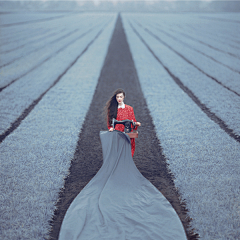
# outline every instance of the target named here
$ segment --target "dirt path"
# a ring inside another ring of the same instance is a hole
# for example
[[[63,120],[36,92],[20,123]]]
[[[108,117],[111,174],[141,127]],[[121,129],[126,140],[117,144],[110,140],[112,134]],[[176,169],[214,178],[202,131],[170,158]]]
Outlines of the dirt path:
[[[65,182],[64,188],[60,193],[53,221],[51,222],[52,228],[50,235],[52,239],[57,239],[62,221],[69,206],[76,196],[98,171],[102,164],[102,153],[99,132],[102,130],[107,130],[106,124],[102,115],[104,105],[114,90],[118,88],[124,88],[127,94],[125,103],[130,105],[134,108],[136,119],[142,123],[142,127],[139,130],[139,137],[136,141],[136,149],[134,157],[135,164],[143,175],[154,185],[159,189],[172,205],[178,214],[183,224],[189,239],[197,239],[197,235],[189,228],[190,220],[187,214],[184,204],[180,202],[178,193],[174,185],[173,177],[169,172],[165,157],[163,156],[159,141],[156,135],[153,123],[143,95],[134,64],[122,25],[121,18],[119,17],[110,43],[108,53],[106,57],[95,93],[80,134],[78,143],[70,169],[70,173]]]

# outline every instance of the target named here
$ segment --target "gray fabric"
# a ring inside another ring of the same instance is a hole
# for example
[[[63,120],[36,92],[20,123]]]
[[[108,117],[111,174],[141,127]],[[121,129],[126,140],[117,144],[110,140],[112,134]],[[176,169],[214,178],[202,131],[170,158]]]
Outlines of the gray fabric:
[[[129,136],[124,133],[117,131],[110,132],[106,131],[101,131],[100,135],[103,153],[103,164],[101,168],[95,176],[76,197],[70,206],[64,218],[59,236],[59,240],[108,240],[172,240],[178,240],[187,239],[180,219],[171,205],[166,199],[147,179],[143,177],[134,164],[131,154],[131,148]]]

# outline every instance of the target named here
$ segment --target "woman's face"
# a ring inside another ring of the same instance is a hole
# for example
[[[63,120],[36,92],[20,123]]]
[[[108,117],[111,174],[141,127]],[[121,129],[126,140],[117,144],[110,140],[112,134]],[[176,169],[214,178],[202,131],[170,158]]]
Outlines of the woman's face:
[[[118,104],[122,104],[124,99],[124,97],[123,93],[120,93],[116,95],[116,99],[118,103]]]

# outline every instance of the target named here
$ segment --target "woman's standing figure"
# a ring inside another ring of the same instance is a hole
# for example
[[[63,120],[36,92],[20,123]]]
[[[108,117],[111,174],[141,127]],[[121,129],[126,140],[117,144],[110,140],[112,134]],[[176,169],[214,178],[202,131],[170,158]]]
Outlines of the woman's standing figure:
[[[124,103],[124,99],[126,95],[123,89],[117,89],[113,94],[112,96],[107,102],[105,107],[107,124],[109,131],[113,131],[114,130],[112,126],[112,119],[114,118],[119,121],[125,120],[126,119],[133,120],[134,123],[135,121],[135,126],[134,130],[137,130],[137,126],[141,126],[141,123],[136,121],[133,109],[132,107]],[[131,137],[131,150],[132,156],[134,155],[135,147],[135,139]],[[115,130],[121,131],[124,132],[124,126],[120,124],[119,124],[115,126]]]
[[[116,125],[116,131],[112,128],[111,123],[112,119],[114,118],[120,121],[126,119],[136,121],[132,107],[124,104],[125,93],[122,89],[118,89],[107,103],[106,108],[107,112],[106,116],[107,118],[109,131],[100,131],[100,139],[102,144],[103,164],[97,173],[76,197],[71,204],[67,211],[61,226],[59,240],[124,240],[128,239],[147,240],[187,240],[183,226],[177,214],[165,197],[141,174],[134,163],[132,156],[134,152],[134,142],[132,138],[130,148],[130,137],[123,133],[124,129],[124,125]],[[142,125],[137,121],[136,126]]]

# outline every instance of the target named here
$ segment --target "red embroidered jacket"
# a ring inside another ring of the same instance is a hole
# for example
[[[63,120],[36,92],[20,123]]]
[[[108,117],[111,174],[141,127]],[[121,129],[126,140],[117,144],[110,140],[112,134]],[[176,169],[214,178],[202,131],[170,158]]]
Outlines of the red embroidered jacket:
[[[117,115],[116,121],[117,120],[119,121],[127,119],[132,120],[135,122],[137,122],[136,121],[133,109],[131,106],[125,104],[125,108],[118,108]],[[133,138],[131,138],[131,150],[132,156],[134,155],[135,147],[135,139]],[[119,124],[115,126],[115,130],[118,130],[124,132],[124,125],[120,124]],[[109,125],[109,122],[108,124],[108,128],[109,130],[112,126]],[[133,129],[136,130],[137,130],[137,126]]]

